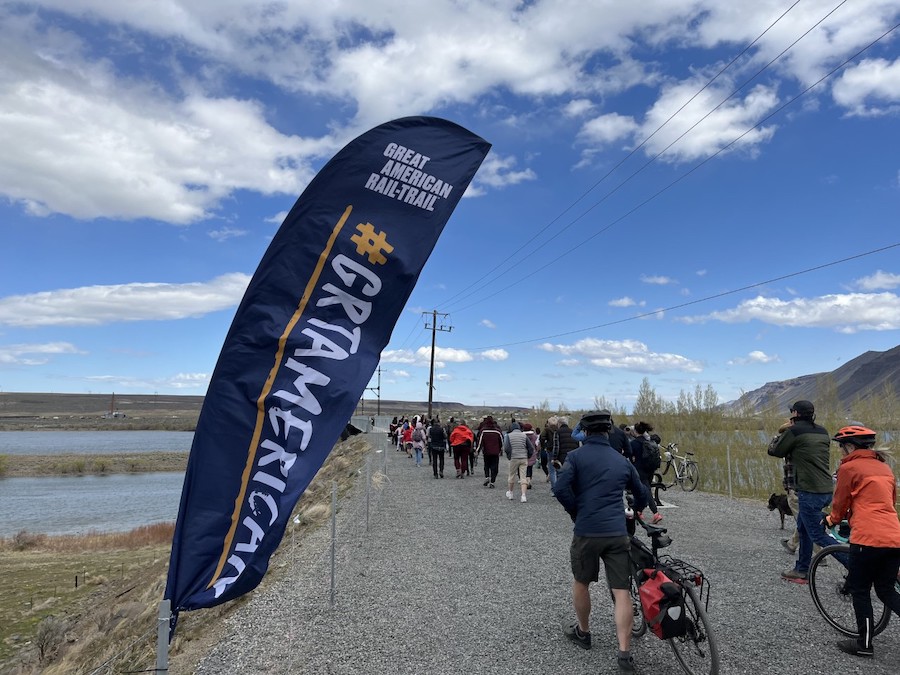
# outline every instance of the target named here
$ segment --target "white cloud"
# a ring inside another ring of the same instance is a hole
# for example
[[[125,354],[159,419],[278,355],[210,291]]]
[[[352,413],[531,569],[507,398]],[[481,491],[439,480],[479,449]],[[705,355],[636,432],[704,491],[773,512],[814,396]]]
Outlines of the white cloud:
[[[496,324],[494,324],[491,320],[487,319],[482,319],[479,323],[479,325],[492,329],[496,329]]]
[[[167,386],[177,389],[191,389],[204,388],[208,387],[210,375],[207,373],[178,373],[166,382]]]
[[[614,341],[585,338],[569,345],[545,343],[538,347],[545,351],[562,354],[569,357],[582,357],[595,367],[625,370],[642,373],[657,373],[676,370],[688,372],[701,372],[702,368],[699,362],[677,354],[652,352],[644,343],[633,340]],[[572,366],[578,361],[572,358]]]
[[[615,113],[609,113],[590,120],[583,125],[579,135],[583,141],[594,144],[609,144],[632,136],[639,127],[633,118]]]
[[[282,211],[270,217],[265,219],[265,222],[273,223],[279,225],[279,226],[283,223],[289,212],[287,211]]]
[[[297,194],[313,175],[313,167],[357,133],[387,119],[457,106],[478,106],[501,90],[541,107],[564,99],[566,115],[589,115],[594,100],[638,86],[657,99],[643,115],[628,116],[611,109],[582,131],[596,142],[645,138],[697,91],[710,75],[702,72],[680,82],[666,80],[652,59],[669,43],[700,49],[745,44],[772,20],[769,4],[713,2],[586,3],[576,0],[476,3],[441,0],[403,5],[383,0],[319,3],[313,12],[307,2],[260,3],[250,0],[176,2],[83,0],[34,0],[21,7],[7,3],[0,8],[0,108],[4,114],[0,132],[0,192],[36,214],[63,213],[79,218],[155,219],[184,225],[206,217],[239,189],[268,194]],[[666,161],[686,161],[706,156],[748,129],[777,104],[780,78],[809,83],[893,24],[897,3],[886,0],[858,0],[841,8],[841,19],[805,37],[767,75],[774,83],[754,87],[727,102],[664,155]],[[258,79],[313,107],[351,109],[355,118],[344,123],[337,112],[323,123],[328,132],[314,139],[280,132],[269,120],[282,115],[253,101],[228,97],[227,72]],[[843,72],[833,91],[836,102],[853,110],[897,103],[897,62],[871,58]],[[770,58],[821,16],[821,8],[812,2],[791,12],[751,50],[745,63],[752,68]],[[734,84],[723,80],[705,90],[645,146],[646,153],[657,153],[722,99]],[[496,156],[486,161],[468,195],[536,178],[532,169],[515,169],[513,160]],[[71,23],[87,22],[122,60],[96,60],[94,47],[74,34]],[[756,150],[776,131],[772,125],[749,132],[734,149]],[[148,83],[140,78],[167,67],[163,83]]]
[[[217,230],[211,230],[207,232],[208,236],[220,242],[233,238],[244,236],[248,234],[248,231],[236,228],[226,227]]]
[[[436,346],[434,351],[435,359],[443,362],[462,363],[470,361],[474,358],[470,352],[466,350]],[[417,355],[430,359],[431,349],[428,347],[422,347],[417,350]]]
[[[858,279],[854,282],[854,287],[864,291],[889,290],[900,287],[900,275],[882,271],[878,269],[874,274]]]
[[[742,302],[735,308],[699,317],[690,317],[683,320],[690,324],[709,320],[715,320],[727,323],[742,323],[755,320],[774,325],[796,327],[832,328],[845,333],[853,333],[866,330],[900,330],[900,296],[887,292],[877,294],[865,293],[835,294],[812,298],[798,298],[787,300],[759,296]]]
[[[563,113],[568,117],[580,117],[590,113],[595,107],[592,101],[588,99],[576,99],[568,102],[563,109]]]
[[[31,366],[42,365],[48,362],[51,356],[66,354],[85,354],[69,342],[52,342],[54,343],[0,345],[0,366],[7,365],[18,365]]]
[[[780,361],[780,358],[776,355],[766,355],[763,351],[755,350],[749,353],[746,357],[740,357],[727,361],[728,365],[766,364]]]
[[[478,196],[485,193],[484,185],[497,189],[527,181],[535,180],[538,176],[531,169],[515,170],[516,158],[509,156],[503,157],[491,152],[479,168],[471,187],[467,188],[466,196]]]
[[[445,373],[440,373],[435,376],[436,381],[449,381],[453,379],[452,375]]]
[[[900,58],[892,62],[879,58],[864,60],[845,69],[837,79],[832,88],[832,94],[835,101],[855,115],[877,115],[900,110]]]
[[[498,361],[508,360],[509,354],[505,349],[490,349],[479,353],[478,357],[483,360]]]
[[[408,371],[400,369],[401,370],[394,370],[390,371],[393,376],[399,378],[409,378],[410,374]]]
[[[211,281],[179,284],[163,283],[136,283],[66,289],[0,298],[0,324],[20,327],[98,325],[126,321],[169,320],[201,316],[216,311],[233,307],[240,301],[250,280],[250,276],[240,273],[220,275]]]
[[[571,367],[581,364],[581,361],[578,359],[563,359],[556,362],[558,366]]]
[[[179,100],[129,79],[118,79],[108,63],[88,61],[90,48],[69,36],[47,45],[49,38],[23,20],[17,22],[22,33],[0,32],[0,57],[6,65],[0,89],[0,109],[4,112],[0,143],[6,150],[0,157],[0,192],[35,215],[62,213],[79,219],[110,218],[125,220],[148,218],[183,225],[208,217],[229,194],[244,189],[267,194],[297,194],[314,174],[307,161],[320,145],[279,133],[266,120],[263,108],[257,102],[189,93]]]
[[[706,269],[696,270],[696,275],[702,277],[706,276],[707,272],[707,270]]]
[[[634,300],[628,296],[624,296],[624,297],[612,300],[608,302],[608,305],[614,307],[625,308],[637,305],[638,303]],[[641,303],[642,305],[645,303]]]
[[[678,283],[677,281],[669,277],[661,275],[640,275],[640,281],[647,284],[656,285],[669,285]]]

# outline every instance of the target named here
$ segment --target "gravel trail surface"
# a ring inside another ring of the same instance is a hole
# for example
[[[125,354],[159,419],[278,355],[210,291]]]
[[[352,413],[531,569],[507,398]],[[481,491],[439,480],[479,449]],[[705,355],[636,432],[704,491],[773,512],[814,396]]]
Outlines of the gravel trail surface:
[[[281,568],[278,581],[258,590],[228,619],[224,638],[201,662],[196,673],[249,675],[282,673],[450,675],[459,673],[500,675],[616,673],[616,647],[611,601],[603,581],[592,586],[592,650],[586,651],[566,641],[561,630],[574,620],[568,552],[572,523],[551,494],[540,470],[526,502],[505,499],[506,460],[502,460],[496,489],[484,488],[481,463],[472,477],[457,481],[450,457],[443,481],[388,445],[387,482],[370,503],[369,532],[365,527],[365,497],[361,490],[341,501],[335,607],[330,607],[330,528],[325,528],[298,547],[287,534],[277,564]],[[782,581],[778,575],[794,561],[778,543],[783,536],[776,513],[768,512],[764,503],[699,492],[685,493],[677,489],[664,494],[664,521],[674,542],[668,552],[703,569],[711,582],[709,614],[718,636],[723,675],[834,674],[897,675],[900,671],[900,621],[896,616],[875,643],[876,658],[865,661],[840,653],[833,644],[840,636],[826,625],[814,607],[807,587]],[[658,675],[681,673],[668,645],[649,633],[631,645],[638,673]],[[373,466],[382,466],[384,454],[374,454]],[[382,434],[373,434],[372,443],[380,443]]]

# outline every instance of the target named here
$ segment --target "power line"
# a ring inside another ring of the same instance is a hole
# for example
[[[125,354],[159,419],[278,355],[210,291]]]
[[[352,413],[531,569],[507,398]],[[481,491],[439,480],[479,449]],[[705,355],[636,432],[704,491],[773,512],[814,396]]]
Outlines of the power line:
[[[738,293],[765,285],[777,282],[851,261],[886,251],[900,246],[900,241],[872,250],[825,263],[812,267],[748,285],[735,289],[722,292],[662,309],[654,310],[629,317],[596,325],[546,336],[484,347],[466,349],[479,350],[490,349],[525,344],[567,336],[596,329],[604,328],[645,318],[679,309]]]
[[[505,259],[479,278],[445,301],[448,306],[455,299],[461,296],[465,297],[467,291],[480,283],[506,264],[515,259],[515,256],[533,242],[579,203],[635,154],[698,96],[716,81],[722,74],[745,54],[801,1],[796,1],[727,64],[723,67],[708,81],[649,135],[645,138],[604,175],[592,185],[580,196]],[[705,116],[701,121],[732,97],[738,91],[751,80],[748,80]],[[568,224],[563,231],[576,222],[587,213],[590,209]],[[848,0],[844,0],[819,22],[816,26],[839,7]],[[815,27],[814,25],[787,49],[792,46]],[[509,270],[491,280],[495,281],[506,274]],[[754,76],[756,77],[772,63],[772,61]],[[659,154],[650,161],[656,160]],[[637,174],[632,174],[629,179]],[[783,52],[775,60],[785,53]]]
[[[774,110],[727,144],[700,162],[646,199],[593,234],[533,271],[528,275],[470,304],[455,310],[457,312],[465,311],[517,285],[554,264],[639,210],[658,197],[688,177],[716,157],[727,150],[755,129],[762,125],[801,98],[807,93],[900,27],[899,22],[870,43],[842,62],[815,82]]]

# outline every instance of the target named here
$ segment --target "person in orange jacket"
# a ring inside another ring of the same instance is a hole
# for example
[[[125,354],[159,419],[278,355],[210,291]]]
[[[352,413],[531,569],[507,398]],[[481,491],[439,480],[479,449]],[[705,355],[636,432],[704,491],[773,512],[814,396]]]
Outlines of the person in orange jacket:
[[[897,496],[897,481],[882,452],[875,451],[876,432],[859,424],[841,428],[833,438],[840,446],[843,457],[838,471],[831,512],[824,520],[829,527],[849,518],[851,528],[848,585],[850,590],[859,633],[858,639],[842,640],[836,644],[842,652],[862,657],[873,657],[873,609],[870,594],[873,587],[879,599],[895,613],[900,615],[900,594],[894,589],[900,569],[900,523],[895,507]]]
[[[474,442],[474,435],[471,429],[466,426],[465,420],[460,420],[458,424],[451,431],[449,441],[453,455],[457,478],[464,478],[470,472],[469,461],[469,453],[472,451]]]

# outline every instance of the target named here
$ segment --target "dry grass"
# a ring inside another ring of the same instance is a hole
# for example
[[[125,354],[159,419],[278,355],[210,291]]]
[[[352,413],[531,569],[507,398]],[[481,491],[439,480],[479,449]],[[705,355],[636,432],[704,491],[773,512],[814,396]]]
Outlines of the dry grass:
[[[108,661],[108,673],[149,669],[155,662],[157,612],[164,590],[173,523],[158,523],[125,533],[93,533],[75,536],[49,537],[24,533],[0,541],[0,576],[4,581],[4,591],[0,598],[0,672],[4,675],[66,675],[89,672]],[[332,481],[338,481],[340,499],[364,473],[357,471],[371,449],[365,437],[357,436],[337,445],[294,510],[301,522],[296,531],[297,544],[303,546],[303,535],[330,517]],[[182,613],[176,638],[170,646],[170,673],[189,673],[216,642],[224,617],[245,600],[240,599],[208,610]],[[263,585],[270,583],[279,573],[277,550]]]
[[[126,454],[83,454],[71,453],[48,455],[18,455],[0,456],[0,471],[5,467],[5,477],[27,477],[81,475],[100,475],[155,472],[174,472],[185,471],[189,452],[147,452]],[[6,461],[2,462],[2,457],[6,457]]]

